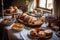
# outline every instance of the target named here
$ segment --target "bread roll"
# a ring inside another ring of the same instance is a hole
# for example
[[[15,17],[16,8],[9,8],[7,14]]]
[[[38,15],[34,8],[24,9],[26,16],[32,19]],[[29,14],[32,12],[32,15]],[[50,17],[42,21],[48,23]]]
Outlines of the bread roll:
[[[17,6],[13,6],[14,10],[14,12],[19,12],[19,10]]]
[[[37,14],[37,10],[33,10],[33,14],[37,15],[35,14]]]
[[[45,32],[47,36],[52,35],[52,30],[48,29],[46,29]]]
[[[37,37],[37,33],[35,29],[34,29],[30,31],[30,35],[36,37]]]
[[[40,20],[38,20],[33,23],[35,24],[39,24],[37,25],[44,23]]]
[[[28,20],[28,24],[32,24],[32,16],[28,16],[31,18]]]
[[[42,31],[44,31],[44,28],[35,28],[37,32]]]
[[[22,15],[23,14],[19,14],[18,17],[20,19]]]
[[[38,34],[38,37],[41,38],[45,38],[46,36],[45,32],[44,31],[40,31]]]
[[[13,13],[15,9],[14,10],[13,6],[11,6],[9,7],[10,13]]]

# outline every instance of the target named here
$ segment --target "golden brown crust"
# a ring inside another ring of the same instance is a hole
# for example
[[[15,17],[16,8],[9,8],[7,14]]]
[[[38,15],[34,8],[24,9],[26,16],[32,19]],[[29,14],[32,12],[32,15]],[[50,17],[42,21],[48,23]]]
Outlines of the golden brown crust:
[[[45,38],[46,36],[45,32],[44,31],[40,31],[38,34],[38,37],[41,38]]]
[[[41,28],[36,28],[32,30],[31,28],[30,35],[35,37],[44,38],[48,36],[51,36],[53,32],[51,31],[53,30]]]
[[[4,24],[8,24],[6,23],[12,22],[13,19],[9,18],[7,19],[5,19],[1,22]]]
[[[14,28],[24,28],[24,25],[22,24],[16,23],[11,27]]]
[[[22,15],[19,19],[23,20],[21,21],[28,23],[26,24],[35,25],[39,25],[43,23],[42,18],[41,20],[36,18],[37,17],[30,16],[27,14],[22,14]]]
[[[37,33],[35,29],[34,29],[30,31],[30,35],[36,37],[37,35]]]
[[[36,37],[40,37],[39,34],[40,36],[39,32],[42,31],[43,33],[45,33],[43,28],[36,28],[30,31],[30,35]],[[42,36],[44,35],[45,38],[45,35],[44,34]]]

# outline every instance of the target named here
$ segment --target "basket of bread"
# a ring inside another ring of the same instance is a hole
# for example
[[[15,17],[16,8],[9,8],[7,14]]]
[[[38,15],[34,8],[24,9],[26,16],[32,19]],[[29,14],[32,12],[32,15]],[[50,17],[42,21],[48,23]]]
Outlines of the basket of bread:
[[[44,20],[42,18],[38,18],[31,16],[28,15],[24,13],[25,14],[21,14],[17,16],[19,17],[17,18],[19,22],[26,24],[24,25],[33,26],[41,26],[39,25],[43,24]]]

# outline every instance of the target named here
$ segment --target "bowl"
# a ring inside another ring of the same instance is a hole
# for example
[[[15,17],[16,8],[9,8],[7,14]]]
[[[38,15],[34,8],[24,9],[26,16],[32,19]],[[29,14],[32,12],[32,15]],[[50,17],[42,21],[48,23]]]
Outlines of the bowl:
[[[13,23],[15,24],[12,24],[11,28],[13,29],[11,30],[18,31],[24,30],[23,29],[25,26],[22,24],[18,23]]]
[[[18,32],[16,31],[20,31],[24,29],[22,28],[12,28],[12,30]]]

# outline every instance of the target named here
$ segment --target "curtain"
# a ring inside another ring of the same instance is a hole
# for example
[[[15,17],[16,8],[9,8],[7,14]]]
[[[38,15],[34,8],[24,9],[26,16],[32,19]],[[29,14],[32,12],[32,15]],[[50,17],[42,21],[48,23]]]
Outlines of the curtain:
[[[31,0],[28,5],[28,12],[32,12],[34,8],[35,10],[36,7],[36,0]]]
[[[60,19],[60,0],[54,0],[54,8],[53,6],[54,10],[54,15],[59,21]]]

